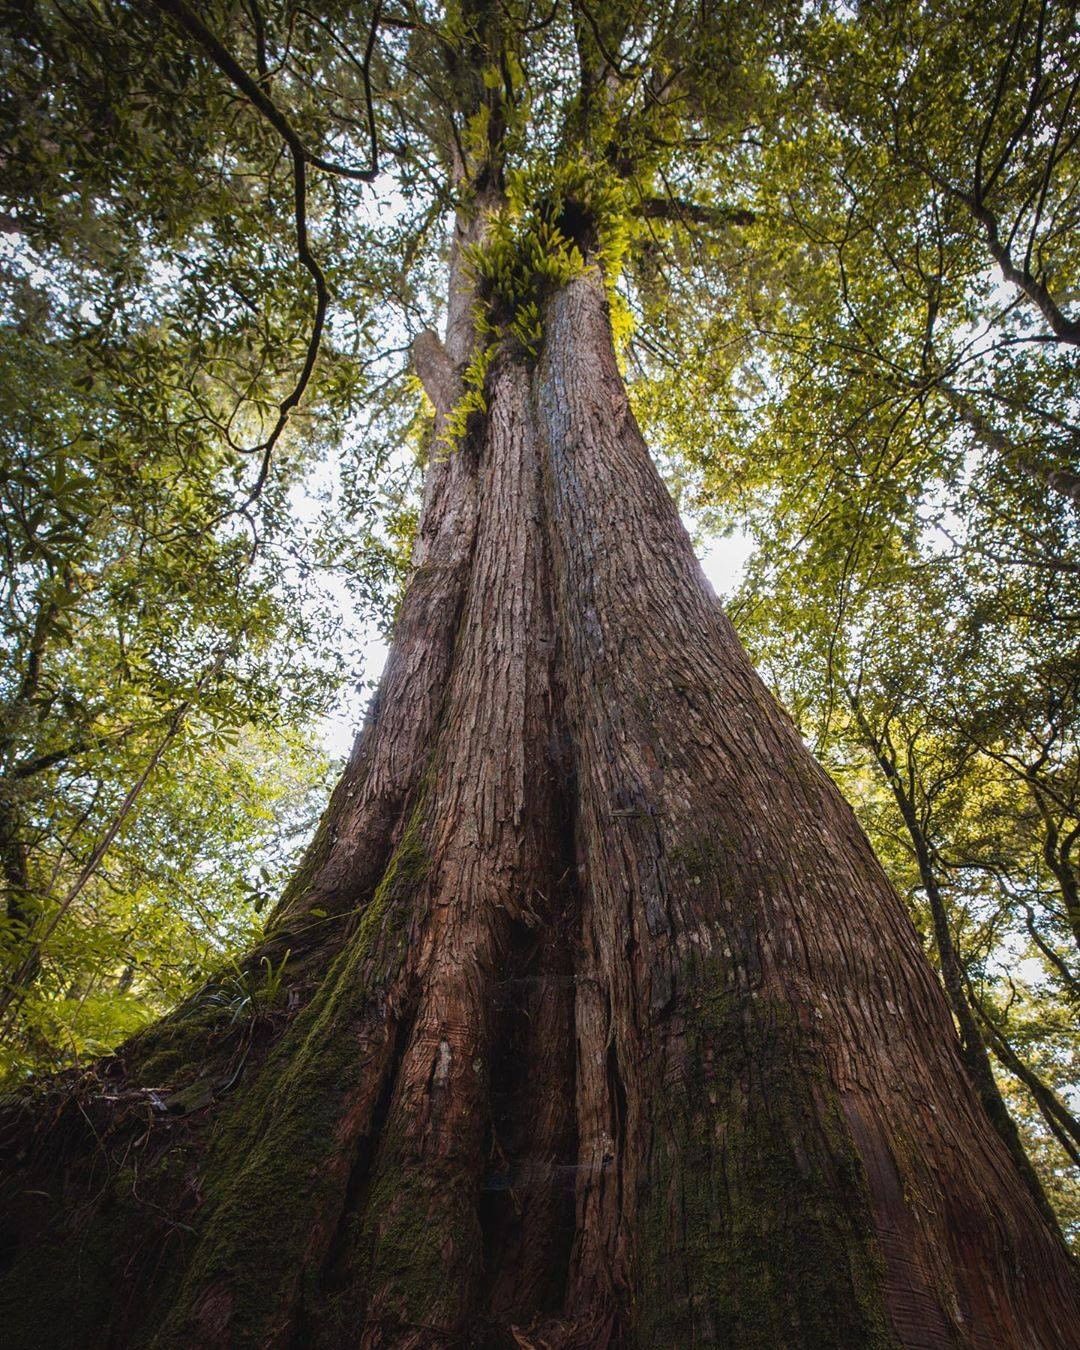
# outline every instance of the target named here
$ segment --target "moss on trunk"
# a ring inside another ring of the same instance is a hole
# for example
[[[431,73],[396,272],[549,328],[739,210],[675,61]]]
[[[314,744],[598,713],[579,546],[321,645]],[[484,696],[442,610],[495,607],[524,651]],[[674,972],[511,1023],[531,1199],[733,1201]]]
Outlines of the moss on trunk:
[[[657,1147],[650,1161],[648,1190],[641,1219],[641,1280],[636,1342],[642,1346],[710,1344],[769,1350],[780,1345],[896,1350],[884,1303],[883,1272],[863,1170],[836,1096],[810,1039],[787,1004],[777,1000],[726,991],[713,964],[707,964],[686,995],[681,1072],[655,1100]]]

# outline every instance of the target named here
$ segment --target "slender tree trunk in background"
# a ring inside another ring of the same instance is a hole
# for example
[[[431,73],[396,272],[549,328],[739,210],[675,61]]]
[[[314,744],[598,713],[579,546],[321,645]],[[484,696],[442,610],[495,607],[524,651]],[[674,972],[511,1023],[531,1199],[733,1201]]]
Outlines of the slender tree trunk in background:
[[[990,1047],[1005,1070],[1020,1080],[1030,1091],[1047,1127],[1075,1166],[1080,1167],[1080,1122],[1053,1091],[1019,1056],[979,1002],[973,991],[969,990],[972,1005],[986,1029]]]
[[[21,939],[32,923],[32,915],[28,900],[29,880],[26,848],[20,834],[18,817],[13,805],[4,799],[10,789],[6,783],[0,783],[0,876],[3,880],[4,907],[7,919]]]
[[[430,469],[415,570],[378,698],[308,858],[279,911],[263,954],[291,952],[284,981],[298,1012],[238,1026],[199,1000],[127,1048],[112,1067],[9,1114],[5,1340],[11,1345],[433,1347],[488,1346],[973,1347],[1018,1350],[1075,1346],[1080,1307],[1071,1261],[1034,1202],[968,1081],[946,1003],[909,923],[849,810],[751,668],[699,567],[630,412],[613,353],[603,288],[590,273],[550,297],[539,363],[501,352],[488,377],[488,415]],[[427,353],[454,380],[454,322],[447,355]]]
[[[27,642],[25,668],[13,697],[0,710],[0,875],[2,879],[5,915],[10,925],[6,969],[0,975],[0,999],[33,983],[39,971],[40,961],[30,947],[31,933],[39,912],[39,906],[31,896],[24,822],[20,818],[20,777],[25,775],[26,766],[17,764],[17,729],[34,717],[34,701],[40,689],[43,656],[46,652],[50,630],[57,616],[58,608],[54,597],[44,585],[39,592]],[[65,565],[55,583],[67,587],[70,583],[69,568]]]
[[[876,759],[903,820],[914,853],[923,890],[930,908],[936,952],[946,996],[958,1028],[961,1054],[984,1109],[1011,1154],[1022,1177],[1049,1223],[1057,1222],[994,1077],[987,1046],[969,999],[964,967],[954,943],[945,902],[939,883],[930,842],[920,820],[912,785],[905,786],[895,755],[871,727],[856,697],[849,691],[847,700],[867,746]]]
[[[1063,831],[1055,820],[1050,805],[1037,785],[1032,783],[1031,792],[1044,824],[1043,856],[1058,885],[1064,909],[1076,946],[1080,951],[1080,888],[1073,849],[1080,838],[1080,825]]]

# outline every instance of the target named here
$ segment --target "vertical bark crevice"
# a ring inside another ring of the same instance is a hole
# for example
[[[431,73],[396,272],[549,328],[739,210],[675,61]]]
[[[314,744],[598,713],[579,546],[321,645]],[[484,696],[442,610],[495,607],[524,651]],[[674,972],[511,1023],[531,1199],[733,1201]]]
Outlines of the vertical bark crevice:
[[[520,369],[506,362],[493,373],[487,431],[481,458],[481,509],[475,552],[443,725],[432,766],[432,811],[438,823],[429,922],[418,943],[413,972],[418,993],[417,1015],[397,1078],[375,1170],[356,1281],[366,1289],[365,1344],[389,1335],[454,1337],[475,1316],[483,1277],[481,1205],[486,1141],[491,1139],[491,1075],[500,1058],[492,1005],[500,971],[512,950],[514,933],[536,923],[538,898],[552,891],[555,824],[555,774],[546,761],[553,711],[550,684],[550,629],[535,465]]]

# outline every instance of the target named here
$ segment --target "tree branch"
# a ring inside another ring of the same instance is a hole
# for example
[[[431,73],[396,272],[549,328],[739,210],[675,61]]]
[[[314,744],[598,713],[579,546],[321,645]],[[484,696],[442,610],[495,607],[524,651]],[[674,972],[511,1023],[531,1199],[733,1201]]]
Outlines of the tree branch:
[[[713,206],[670,197],[654,197],[645,199],[635,206],[635,213],[644,219],[656,219],[685,224],[689,223],[706,225],[716,228],[752,225],[756,219],[756,214],[748,209],[722,206]]]
[[[989,250],[1005,279],[1017,287],[1039,310],[1057,339],[1073,345],[1080,345],[1080,321],[1071,319],[1063,312],[1045,284],[1025,266],[1019,268],[1014,261],[1009,246],[1000,239],[998,219],[980,198],[966,193],[959,193],[960,198],[965,201],[974,216],[983,227]]]
[[[447,417],[457,400],[460,387],[460,378],[448,353],[436,333],[431,330],[425,330],[413,341],[411,354],[413,367],[438,415]]]
[[[151,4],[174,20],[188,35],[194,39],[214,64],[280,134],[294,155],[312,166],[333,175],[364,182],[372,182],[378,175],[378,156],[369,75],[370,60],[380,18],[381,0],[375,6],[363,67],[370,139],[370,166],[364,170],[341,165],[313,153],[305,147],[298,133],[261,84],[250,76],[219,39],[183,0],[148,0]]]
[[[265,84],[254,80],[184,0],[149,0],[155,7],[173,19],[284,139],[292,158],[294,189],[294,218],[297,253],[300,262],[311,277],[315,293],[315,311],[303,366],[294,387],[278,406],[278,417],[268,437],[242,453],[262,456],[256,483],[240,508],[241,512],[259,497],[268,477],[272,454],[293,409],[299,405],[307,389],[319,354],[329,300],[329,291],[323,270],[310,247],[307,223],[307,165],[341,177],[370,183],[378,174],[377,137],[370,83],[370,64],[380,18],[382,0],[375,4],[362,66],[371,150],[370,168],[361,170],[338,165],[308,151],[300,136],[266,91]]]
[[[944,381],[938,381],[937,386],[948,404],[957,412],[983,444],[1013,464],[1028,477],[1044,484],[1070,501],[1075,506],[1080,507],[1080,475],[1067,469],[1045,468],[1016,447],[982,415],[970,398],[954,386]]]

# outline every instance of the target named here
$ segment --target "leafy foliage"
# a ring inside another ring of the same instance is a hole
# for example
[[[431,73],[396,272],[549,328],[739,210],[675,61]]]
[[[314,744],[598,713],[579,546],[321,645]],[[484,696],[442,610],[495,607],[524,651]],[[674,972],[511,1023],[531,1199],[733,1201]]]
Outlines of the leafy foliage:
[[[354,350],[367,319],[363,305],[331,318],[307,406],[276,445],[275,474],[259,486],[258,454],[305,351],[309,300],[299,279],[271,143],[257,120],[237,117],[217,78],[144,15],[109,6],[76,12],[28,4],[5,31],[5,277],[8,282],[0,332],[6,378],[0,393],[0,835],[5,898],[0,938],[8,979],[1,1016],[11,1045],[4,1066],[21,1069],[103,1049],[174,1001],[257,931],[257,910],[282,881],[296,847],[283,842],[291,815],[306,824],[327,774],[316,722],[356,666],[361,633],[343,634],[333,606],[345,587],[368,612],[387,612],[400,574],[399,548],[383,519],[401,514],[408,467],[376,476],[387,450],[357,443],[359,395],[366,373]],[[362,260],[335,269],[337,295],[347,299]],[[328,458],[351,446],[332,474]]]

